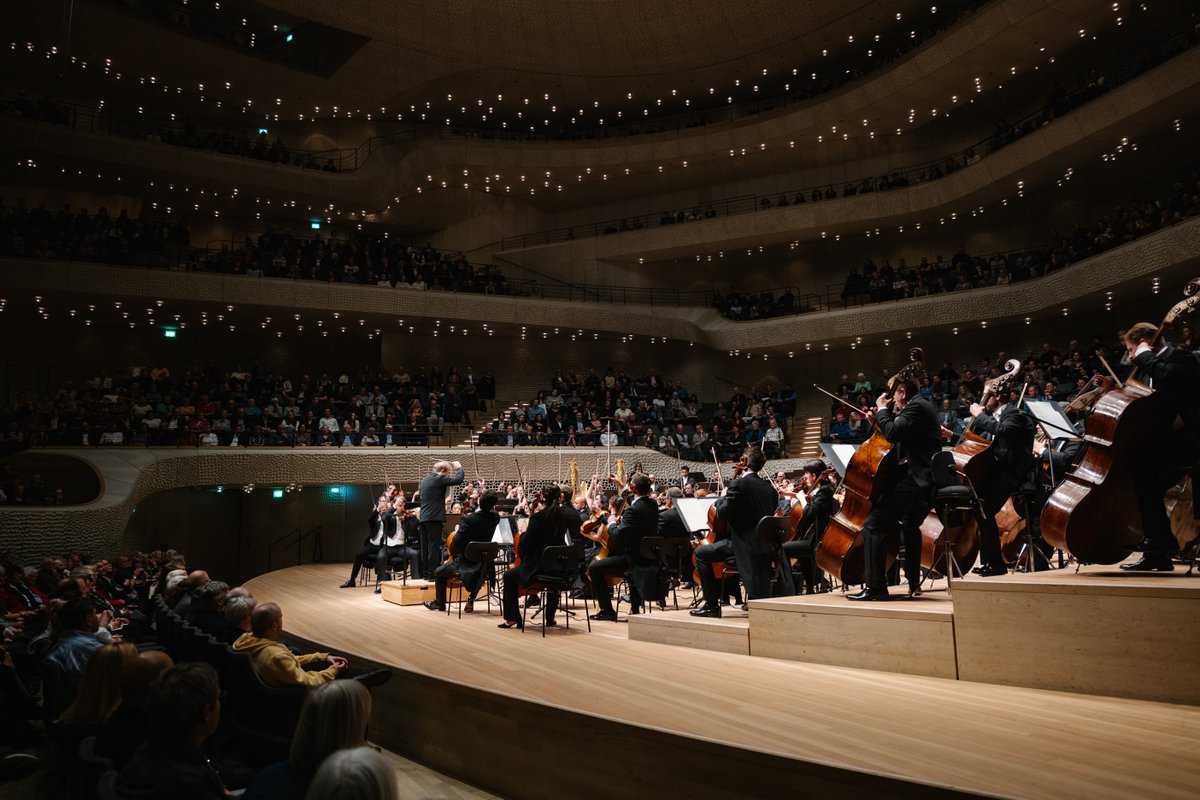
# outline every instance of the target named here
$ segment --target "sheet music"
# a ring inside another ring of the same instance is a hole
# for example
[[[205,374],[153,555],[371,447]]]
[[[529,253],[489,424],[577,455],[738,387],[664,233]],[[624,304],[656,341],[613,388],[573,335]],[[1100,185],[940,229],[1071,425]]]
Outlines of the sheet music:
[[[514,542],[513,532],[511,525],[512,517],[502,517],[499,522],[495,530],[491,541],[493,542],[511,546]]]
[[[859,447],[859,444],[834,443],[821,443],[820,447],[826,458],[834,468],[840,477],[844,477],[847,469],[848,464]]]
[[[703,498],[681,498],[675,501],[685,525],[689,532],[708,530],[707,514],[709,509],[716,501],[717,497],[707,497]]]
[[[1041,426],[1051,438],[1075,437],[1079,435],[1074,425],[1063,411],[1063,404],[1053,401],[1027,400],[1025,404],[1026,408],[1037,424]]]

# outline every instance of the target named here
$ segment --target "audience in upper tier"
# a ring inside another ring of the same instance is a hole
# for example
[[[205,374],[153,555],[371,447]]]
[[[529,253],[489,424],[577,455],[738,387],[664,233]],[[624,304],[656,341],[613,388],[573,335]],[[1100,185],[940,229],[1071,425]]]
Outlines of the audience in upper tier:
[[[35,398],[17,392],[12,403],[0,411],[1,442],[23,445],[117,446],[126,445],[253,446],[423,446],[442,434],[446,425],[470,424],[472,415],[495,398],[496,381],[490,372],[425,367],[411,375],[404,367],[391,374],[373,373],[288,377],[267,372],[257,362],[225,371],[193,362],[182,369],[137,366],[115,375],[106,371],[78,386],[71,384]],[[9,504],[44,503],[48,494],[39,476],[30,487],[6,470],[0,488]]]
[[[1151,199],[1134,198],[1089,226],[1078,222],[1068,231],[1051,230],[1052,245],[981,256],[969,255],[962,246],[953,256],[922,257],[916,265],[901,257],[894,266],[889,259],[867,260],[860,269],[854,267],[846,278],[841,296],[845,305],[887,301],[1008,284],[1039,277],[1083,259],[1200,214],[1200,175],[1194,174],[1189,178],[1175,183]],[[777,298],[773,292],[743,294],[734,289],[727,295],[715,293],[711,305],[731,320],[752,320],[813,310],[816,301],[807,304],[802,296],[798,302],[789,289]],[[812,287],[822,293],[825,287]]]
[[[652,371],[645,376],[632,376],[609,367],[602,376],[592,369],[586,375],[574,370],[557,370],[549,391],[540,391],[534,400],[492,421],[491,427],[479,435],[479,445],[516,446],[645,446],[684,458],[708,460],[714,447],[723,458],[739,453],[747,445],[760,444],[769,457],[777,457],[785,450],[787,421],[795,412],[796,396],[789,383],[777,389],[768,383],[751,395],[738,386],[728,403],[703,404],[685,387]]]

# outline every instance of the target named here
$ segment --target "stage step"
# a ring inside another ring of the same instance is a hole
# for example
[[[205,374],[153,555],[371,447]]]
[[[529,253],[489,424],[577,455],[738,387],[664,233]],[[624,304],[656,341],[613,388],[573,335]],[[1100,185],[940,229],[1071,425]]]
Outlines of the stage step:
[[[955,622],[960,677],[964,680],[1112,696],[1200,705],[1200,650],[1194,644],[1200,640],[1200,576],[1186,577],[1181,567],[1170,573],[1128,573],[1114,566],[1084,566],[1077,575],[1069,569],[954,582]]]
[[[889,602],[851,603],[841,592],[756,600],[749,602],[749,642],[751,655],[804,662],[954,679],[958,676],[955,653],[954,606],[945,590],[928,592],[920,598],[906,599],[901,595]]]
[[[657,612],[629,617],[628,639],[720,652],[749,655],[749,617],[739,610],[729,612],[721,619],[694,617],[686,610]]]

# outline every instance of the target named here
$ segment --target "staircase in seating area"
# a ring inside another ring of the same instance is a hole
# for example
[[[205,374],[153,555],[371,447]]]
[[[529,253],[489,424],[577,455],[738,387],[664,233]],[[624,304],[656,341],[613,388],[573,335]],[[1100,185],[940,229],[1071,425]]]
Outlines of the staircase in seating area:
[[[810,459],[823,457],[819,446],[826,429],[826,421],[822,416],[802,417],[792,417],[789,427],[792,432],[789,448],[789,453],[792,458]]]
[[[455,446],[459,448],[471,448],[474,444],[478,444],[480,434],[487,432],[491,429],[493,422],[503,418],[507,418],[512,411],[529,406],[527,402],[509,402],[501,400],[491,400],[491,408],[495,413],[482,424],[469,431],[469,436]]]

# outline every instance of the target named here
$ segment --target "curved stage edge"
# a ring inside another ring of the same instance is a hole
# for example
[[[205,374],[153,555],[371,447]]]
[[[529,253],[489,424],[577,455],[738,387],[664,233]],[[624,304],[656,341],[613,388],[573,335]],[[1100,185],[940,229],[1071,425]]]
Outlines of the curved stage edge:
[[[525,633],[498,629],[498,607],[462,618],[386,603],[368,587],[339,590],[349,565],[320,563],[273,571],[247,582],[259,601],[279,602],[289,642],[346,655],[354,666],[391,666],[393,680],[376,690],[371,736],[379,745],[508,798],[790,797],[831,791],[877,797],[1193,797],[1200,772],[1193,753],[1200,736],[1200,708],[878,672],[690,649],[626,639],[624,624],[594,623],[591,635],[582,621],[552,630],[544,640],[532,625]]]

